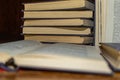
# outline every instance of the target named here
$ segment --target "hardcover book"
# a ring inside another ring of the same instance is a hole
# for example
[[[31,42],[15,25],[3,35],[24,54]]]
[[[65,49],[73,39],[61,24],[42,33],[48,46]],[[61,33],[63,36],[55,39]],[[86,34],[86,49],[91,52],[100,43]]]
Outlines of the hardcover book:
[[[67,28],[66,30],[66,28],[62,28],[50,27],[24,27],[23,29],[23,33],[26,34],[52,34],[57,35],[55,34],[60,35],[60,34],[63,35],[64,34],[69,35],[67,34],[72,35],[70,34],[75,35],[79,35],[77,34],[82,35],[90,35],[91,33],[91,29],[89,28],[78,28],[80,29],[76,28],[78,29],[73,28],[71,29]]]
[[[43,42],[54,42],[52,43],[57,42],[69,43],[82,44],[92,44],[93,42],[93,38],[91,37],[87,37],[73,36],[52,36],[48,35],[50,36],[44,35],[33,35],[27,34],[29,35],[24,35],[24,39],[27,40],[33,40]]]
[[[44,20],[45,19],[41,20],[34,19],[36,20],[32,19],[34,20],[25,20],[24,22],[24,26],[39,26],[37,27],[44,26],[48,26],[46,27],[50,26],[54,26],[57,27],[61,26],[65,27],[63,26],[73,26],[71,27],[76,26],[94,26],[94,24],[92,20],[88,20],[78,19],[52,19],[48,20],[50,19]]]
[[[93,18],[93,11],[30,11],[32,12],[28,11],[25,11],[24,14],[24,18],[27,19],[38,19],[43,18],[41,19],[47,18],[45,19],[51,18],[49,19],[54,18],[56,18],[54,19],[59,18]]]
[[[59,1],[49,2],[44,2],[36,3],[26,4],[28,3],[24,4],[25,6],[25,10],[28,11],[41,10],[59,10],[72,9],[89,9],[94,10],[94,4],[86,0],[61,0],[63,1],[57,0]]]

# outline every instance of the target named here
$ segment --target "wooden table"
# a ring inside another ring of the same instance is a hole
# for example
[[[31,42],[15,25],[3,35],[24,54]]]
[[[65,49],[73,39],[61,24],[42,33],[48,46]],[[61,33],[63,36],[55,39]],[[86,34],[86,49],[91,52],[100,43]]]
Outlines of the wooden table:
[[[105,75],[86,74],[78,73],[69,73],[65,72],[67,73],[63,72],[57,72],[43,71],[20,71],[18,72],[14,73],[16,72],[10,73],[12,72],[6,72],[0,73],[0,80],[120,80],[120,73],[115,73],[115,74],[111,76]]]

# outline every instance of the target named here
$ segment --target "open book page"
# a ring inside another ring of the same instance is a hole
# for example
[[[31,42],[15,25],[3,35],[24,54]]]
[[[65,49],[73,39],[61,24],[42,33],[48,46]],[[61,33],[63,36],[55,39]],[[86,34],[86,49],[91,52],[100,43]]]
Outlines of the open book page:
[[[6,63],[11,57],[9,54],[5,53],[0,53],[0,63]]]
[[[39,68],[61,70],[78,71],[78,72],[80,71],[85,72],[102,73],[111,73],[111,71],[108,66],[106,62],[104,60],[100,54],[100,53],[99,49],[94,47],[95,46],[86,46],[82,45],[68,44],[59,43],[57,44],[52,44],[35,50],[21,55],[18,55],[14,57],[15,61],[16,64],[20,66],[27,67]]]
[[[40,42],[27,40],[22,40],[20,41],[12,42],[0,44],[0,62],[5,62],[6,61],[13,56],[19,54],[24,53],[28,51],[30,51],[42,46],[42,44]]]
[[[25,54],[21,54],[24,55],[39,55],[37,56],[41,55],[48,56],[48,55],[57,56],[70,57],[73,58],[71,57],[75,58],[73,57],[77,58],[78,56],[78,58],[82,57],[86,58],[101,59],[100,54],[100,50],[97,48],[93,46],[79,45],[71,44],[60,43],[56,44],[52,44],[38,49],[32,51]]]
[[[120,42],[120,25],[119,27],[120,23],[120,18],[119,20],[120,12],[120,0],[106,0],[107,2],[106,3],[106,7],[101,9],[107,9],[107,10],[106,14],[107,12],[106,20],[106,25],[105,23],[106,26],[104,36],[105,34],[105,40],[104,38],[103,42]]]

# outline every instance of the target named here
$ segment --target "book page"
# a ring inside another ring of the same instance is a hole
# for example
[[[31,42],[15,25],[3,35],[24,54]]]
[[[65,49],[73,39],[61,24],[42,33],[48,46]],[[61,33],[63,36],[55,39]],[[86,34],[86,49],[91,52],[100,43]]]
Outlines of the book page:
[[[42,44],[40,42],[27,40],[24,40],[20,41],[12,42],[0,44],[0,53],[3,53],[1,52],[6,53],[7,53],[12,56],[15,55],[26,52],[27,51],[34,49],[41,46]],[[40,44],[41,44],[41,45],[40,46]]]
[[[111,73],[111,71],[108,66],[104,59],[103,58],[100,54],[100,50],[94,46],[79,45],[71,44],[67,44],[60,43],[56,44],[52,44],[35,50],[21,55],[22,54],[15,56],[14,55],[15,63],[18,65],[24,67],[37,68],[57,70],[71,71],[84,72],[102,73]]]
[[[12,57],[8,54],[4,53],[0,53],[0,63],[5,63]]]
[[[105,40],[102,42],[120,42],[120,0],[107,0],[107,5],[106,3],[107,7],[107,11],[106,22],[106,28],[105,31],[106,29],[105,36]]]
[[[27,40],[23,40],[21,41],[10,42],[6,43],[0,44],[0,64],[2,62],[3,63],[15,55],[24,53],[28,51],[30,51],[42,46],[42,44],[40,42]]]
[[[33,55],[30,57],[35,56],[42,56],[40,55],[45,56],[53,56],[51,57],[55,56],[53,57],[59,57],[57,56],[62,57],[68,57],[69,59],[69,57],[73,58],[71,57],[76,58],[87,58],[88,59],[89,58],[97,60],[101,59],[100,52],[100,50],[94,46],[79,45],[71,44],[57,43],[59,44],[54,44],[43,47],[39,49],[37,49],[33,51],[26,53],[23,55],[22,53],[23,57],[26,55],[26,56],[31,55]]]

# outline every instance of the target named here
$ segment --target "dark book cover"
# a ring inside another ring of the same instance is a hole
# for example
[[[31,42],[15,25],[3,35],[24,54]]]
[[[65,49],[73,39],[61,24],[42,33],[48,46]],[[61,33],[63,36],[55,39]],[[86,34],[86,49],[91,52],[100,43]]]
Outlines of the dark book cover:
[[[109,47],[113,48],[119,51],[120,51],[120,43],[103,43],[103,45],[105,45]]]

